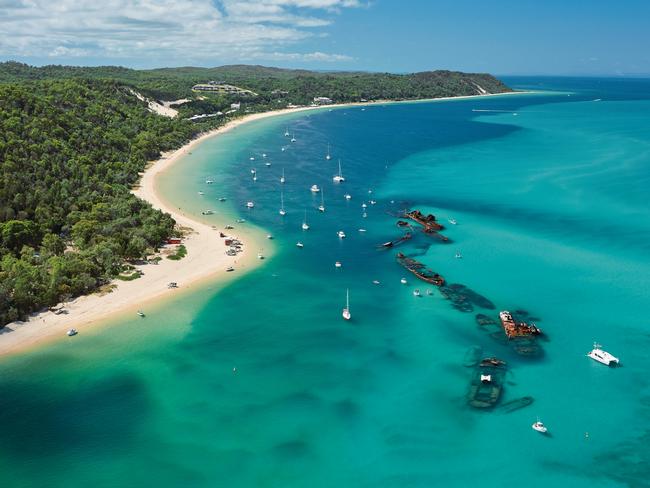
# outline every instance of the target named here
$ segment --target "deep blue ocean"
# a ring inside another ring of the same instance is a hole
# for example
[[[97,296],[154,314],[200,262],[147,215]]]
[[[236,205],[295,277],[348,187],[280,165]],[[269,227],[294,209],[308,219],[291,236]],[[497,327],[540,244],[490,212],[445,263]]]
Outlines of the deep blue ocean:
[[[198,146],[160,182],[167,200],[207,221],[227,218],[237,229],[254,227],[275,237],[252,251],[272,254],[260,267],[225,286],[213,284],[147,311],[147,320],[133,318],[0,362],[0,486],[85,486],[362,487],[538,487],[628,487],[650,486],[650,387],[647,358],[650,336],[650,79],[504,78],[511,87],[536,93],[487,98],[350,107],[280,116],[247,124]],[[477,357],[497,356],[508,363],[499,404],[486,412],[469,407],[466,398]],[[479,325],[477,314],[496,320],[499,310],[517,311],[543,329],[537,356],[518,355],[497,325]],[[377,246],[404,234],[396,224],[400,212],[408,208],[434,214],[445,227],[448,244],[413,227],[413,238],[392,250]],[[396,263],[397,250],[414,257],[447,279],[445,290],[419,281]],[[621,359],[621,367],[611,369],[586,357],[595,340]],[[530,428],[539,416],[551,433],[544,437]],[[340,318],[349,288],[352,321]],[[333,184],[339,158],[346,182]],[[322,196],[309,191],[314,183],[321,188],[326,212],[318,212]],[[522,397],[532,397],[531,405],[510,410]],[[278,215],[282,191],[287,216]],[[310,230],[300,229],[306,212]],[[214,216],[200,215],[207,208],[216,210]]]

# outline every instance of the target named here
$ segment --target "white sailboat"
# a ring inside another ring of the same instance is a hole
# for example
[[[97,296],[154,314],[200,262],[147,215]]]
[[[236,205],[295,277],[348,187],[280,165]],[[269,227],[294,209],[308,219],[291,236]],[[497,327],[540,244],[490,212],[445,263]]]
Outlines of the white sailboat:
[[[326,160],[330,160],[331,159],[330,150],[330,146],[328,143],[327,149],[327,153],[325,158]]]
[[[281,192],[281,207],[279,211],[279,213],[281,216],[285,216],[286,214],[286,212],[284,208],[283,196],[283,192]]]
[[[336,183],[340,183],[345,181],[345,179],[342,175],[341,166],[341,162],[339,158],[338,164],[339,170],[338,174],[333,177],[333,182]]]
[[[290,135],[289,130],[288,132],[288,127],[287,127],[284,134],[285,137],[289,137]]]
[[[324,193],[325,192],[321,191],[321,203],[318,209],[321,212],[325,212],[324,199]]]
[[[302,229],[305,230],[309,230],[310,227],[307,222],[306,215],[306,211],[305,209],[304,219],[302,225]]]
[[[280,183],[282,184],[286,183],[285,182],[284,167],[282,170],[282,175],[280,179]]]
[[[290,141],[292,142],[296,142],[295,134],[295,132],[292,136]]]
[[[350,320],[351,318],[350,308],[349,303],[349,289],[347,289],[346,292],[346,306],[343,310],[342,313],[342,317],[346,320]]]

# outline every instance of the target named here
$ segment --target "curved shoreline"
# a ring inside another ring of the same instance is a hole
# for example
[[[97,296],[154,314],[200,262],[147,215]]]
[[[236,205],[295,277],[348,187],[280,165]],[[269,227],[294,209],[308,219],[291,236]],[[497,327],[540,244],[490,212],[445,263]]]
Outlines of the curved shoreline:
[[[152,306],[164,298],[174,298],[207,282],[228,282],[260,264],[250,251],[251,245],[260,248],[264,237],[259,229],[236,229],[231,235],[243,239],[244,251],[233,258],[225,254],[224,238],[219,237],[218,226],[223,228],[228,222],[220,221],[211,226],[171,205],[159,193],[156,187],[156,178],[177,163],[196,146],[206,140],[229,131],[243,124],[276,116],[308,111],[356,106],[453,100],[523,94],[531,92],[506,92],[508,93],[439,98],[424,100],[366,102],[290,108],[252,114],[231,121],[220,127],[205,133],[172,152],[151,163],[143,173],[138,187],[132,191],[135,195],[149,202],[153,207],[170,214],[179,226],[191,228],[183,242],[187,249],[187,256],[177,261],[162,259],[158,265],[147,264],[135,266],[143,272],[143,276],[133,281],[112,280],[113,290],[109,293],[101,294],[95,293],[78,297],[65,305],[67,313],[58,315],[50,311],[35,313],[27,321],[10,323],[0,330],[0,357],[20,352],[59,339],[65,339],[67,329],[76,328],[82,333],[89,327],[95,328],[121,316]],[[179,289],[168,289],[167,284],[173,281],[178,283]],[[232,275],[224,270],[231,265],[238,269]]]

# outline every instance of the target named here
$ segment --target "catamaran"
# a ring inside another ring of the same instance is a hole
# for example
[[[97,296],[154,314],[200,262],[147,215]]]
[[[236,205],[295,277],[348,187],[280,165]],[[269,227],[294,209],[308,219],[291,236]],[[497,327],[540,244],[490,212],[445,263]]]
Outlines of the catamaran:
[[[286,212],[284,208],[283,196],[283,192],[281,192],[281,207],[279,211],[279,214],[282,216],[286,215]]]
[[[306,211],[305,209],[304,219],[302,225],[302,229],[305,230],[309,230],[310,227],[307,222],[306,215]]]
[[[347,289],[346,292],[346,306],[343,310],[342,313],[342,317],[346,320],[350,320],[351,318],[350,308],[349,303],[349,289]]]
[[[594,343],[594,348],[586,355],[589,357],[600,363],[604,364],[608,366],[614,366],[619,364],[619,359],[608,352],[603,350],[601,344]]]
[[[327,153],[325,158],[326,160],[330,160],[331,159],[330,150],[330,146],[328,143],[327,149]]]
[[[339,158],[338,164],[339,170],[338,174],[333,177],[333,182],[338,183],[344,182],[346,180],[345,179],[342,175],[341,166],[341,162]]]
[[[324,192],[321,192],[321,203],[318,209],[321,212],[325,212],[324,199]]]

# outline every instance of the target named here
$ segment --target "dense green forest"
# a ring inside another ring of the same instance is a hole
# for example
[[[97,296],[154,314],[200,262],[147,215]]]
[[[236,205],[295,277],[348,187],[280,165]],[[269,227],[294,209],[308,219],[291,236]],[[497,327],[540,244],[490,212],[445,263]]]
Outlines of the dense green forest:
[[[148,161],[157,158],[161,151],[177,148],[201,132],[224,123],[228,117],[311,102],[315,96],[328,96],[336,102],[387,99],[409,99],[478,94],[478,85],[492,94],[511,90],[491,75],[439,71],[402,75],[371,73],[323,73],[251,66],[138,70],[116,67],[78,67],[56,66],[34,67],[14,62],[0,63],[0,326],[66,299],[94,291],[120,273],[126,261],[142,259],[152,254],[165,239],[174,233],[174,220],[129,193]],[[192,92],[192,85],[212,80],[227,82],[256,92],[258,96],[241,98]],[[179,116],[170,119],[148,111],[147,103],[137,99],[132,90],[158,100],[190,99],[179,107]],[[187,120],[190,115],[228,110],[233,101],[243,102],[239,112],[195,122]]]
[[[496,78],[488,74],[475,74],[447,71],[433,71],[409,74],[372,73],[362,72],[318,72],[302,70],[294,70],[244,65],[235,65],[212,68],[168,68],[149,70],[136,70],[119,67],[75,67],[54,65],[41,67],[33,67],[20,63],[0,63],[0,82],[65,78],[110,79],[138,87],[141,92],[155,99],[172,100],[194,96],[191,86],[211,80],[229,83],[257,92],[259,96],[254,102],[260,104],[277,104],[279,99],[271,93],[275,90],[289,92],[282,96],[281,103],[308,104],[317,96],[329,97],[338,102],[355,102],[361,99],[373,100],[386,99],[415,99],[462,95],[475,95],[481,93],[476,84],[491,94],[512,91]]]
[[[129,190],[136,182],[147,161],[159,155],[160,151],[177,147],[195,134],[198,128],[187,121],[176,121],[152,114],[120,85],[112,81],[61,80],[0,85],[0,288],[0,325],[22,317],[31,311],[56,304],[63,298],[76,296],[95,289],[118,273],[124,260],[143,258],[173,232],[173,220],[132,195]]]

